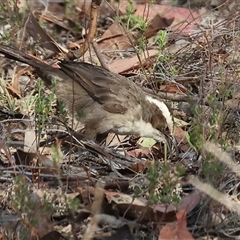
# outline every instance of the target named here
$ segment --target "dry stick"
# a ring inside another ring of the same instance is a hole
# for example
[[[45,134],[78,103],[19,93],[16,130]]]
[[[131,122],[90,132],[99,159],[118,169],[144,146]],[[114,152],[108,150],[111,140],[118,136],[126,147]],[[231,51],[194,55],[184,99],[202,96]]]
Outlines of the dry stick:
[[[84,53],[88,50],[89,46],[89,44],[93,39],[95,35],[97,27],[97,23],[99,10],[100,8],[101,0],[93,0],[91,4],[91,8],[90,19],[91,19],[88,33],[86,39],[83,44],[78,51],[69,51],[67,55],[67,57],[71,60],[78,58],[84,55]]]
[[[190,96],[186,95],[174,94],[162,92],[158,92],[157,95],[158,96],[162,99],[164,99],[176,102],[188,102],[189,100],[189,99],[194,103],[195,103],[199,104],[201,98],[200,98],[196,96]],[[224,101],[225,106],[229,109],[235,110],[240,108],[240,99],[232,99],[234,100],[229,100],[225,102]],[[143,88],[144,91],[149,94],[155,95],[153,91],[152,90],[147,88]],[[200,103],[202,105],[208,106],[210,105],[208,100],[204,99],[204,104],[202,104]],[[217,102],[219,103],[215,103],[220,105],[224,103],[220,101]]]
[[[109,68],[107,64],[105,62],[102,55],[101,51],[100,51],[98,46],[96,42],[94,40],[92,43],[92,46],[97,56],[99,61],[100,61],[101,66],[104,67],[104,68],[109,70]]]

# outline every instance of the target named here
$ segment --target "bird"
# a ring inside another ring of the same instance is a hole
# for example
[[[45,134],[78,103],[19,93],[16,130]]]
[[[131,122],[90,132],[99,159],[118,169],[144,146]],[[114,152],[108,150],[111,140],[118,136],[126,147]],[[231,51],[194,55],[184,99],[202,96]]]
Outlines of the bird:
[[[7,58],[30,65],[45,84],[49,88],[56,94],[57,99],[65,104],[68,110],[77,116],[81,115],[80,120],[84,125],[85,129],[85,136],[92,140],[96,140],[98,134],[104,134],[113,133],[121,135],[134,135],[151,138],[158,142],[169,143],[168,139],[173,137],[174,126],[173,119],[170,109],[164,102],[153,95],[147,94],[142,88],[132,81],[121,75],[110,71],[102,67],[83,62],[59,60],[58,64],[58,68],[52,66],[12,46],[0,44],[0,53]],[[51,84],[54,80],[56,84]]]

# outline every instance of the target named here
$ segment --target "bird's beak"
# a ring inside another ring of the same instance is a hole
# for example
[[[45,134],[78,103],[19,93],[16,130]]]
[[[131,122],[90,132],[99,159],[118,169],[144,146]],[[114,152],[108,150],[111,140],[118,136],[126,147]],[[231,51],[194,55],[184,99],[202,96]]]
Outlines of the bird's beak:
[[[157,139],[155,139],[159,142],[160,142],[164,143],[166,152],[165,153],[167,156],[168,152],[172,157],[175,152],[176,158],[177,160],[179,152],[178,147],[178,145],[176,140],[174,136],[172,135],[169,136],[169,134],[163,134],[161,133],[160,137]],[[165,157],[166,159],[166,156]]]
[[[178,144],[174,136],[166,136],[167,142],[168,151],[169,151],[171,157],[175,152],[176,158],[177,160],[179,153],[179,151]]]

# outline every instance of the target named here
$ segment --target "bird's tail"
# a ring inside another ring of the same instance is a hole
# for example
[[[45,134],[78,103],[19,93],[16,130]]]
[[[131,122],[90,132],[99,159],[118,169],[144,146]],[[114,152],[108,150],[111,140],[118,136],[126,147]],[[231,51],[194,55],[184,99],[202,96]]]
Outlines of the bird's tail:
[[[49,65],[39,60],[38,59],[23,52],[14,47],[4,45],[0,44],[0,53],[4,55],[6,56],[4,57],[14,60],[24,63],[25,63],[35,68],[44,67],[49,66]]]

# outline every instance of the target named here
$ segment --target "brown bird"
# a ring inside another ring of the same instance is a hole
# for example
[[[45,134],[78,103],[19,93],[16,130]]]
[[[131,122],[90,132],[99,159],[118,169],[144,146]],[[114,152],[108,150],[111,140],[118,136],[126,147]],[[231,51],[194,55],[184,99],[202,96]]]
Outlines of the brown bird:
[[[173,137],[173,123],[172,116],[166,104],[154,97],[146,94],[137,84],[118,74],[110,72],[104,68],[81,62],[60,61],[58,64],[60,68],[55,68],[13,47],[4,45],[0,45],[0,52],[8,58],[25,63],[33,67],[38,76],[43,80],[47,87],[51,88],[53,79],[57,82],[52,90],[56,93],[57,99],[65,103],[70,111],[76,114],[82,113],[83,117],[79,120],[85,124],[85,135],[91,139],[96,139],[97,134],[113,133],[120,134],[138,135],[155,139],[157,141],[167,143],[166,136]]]

